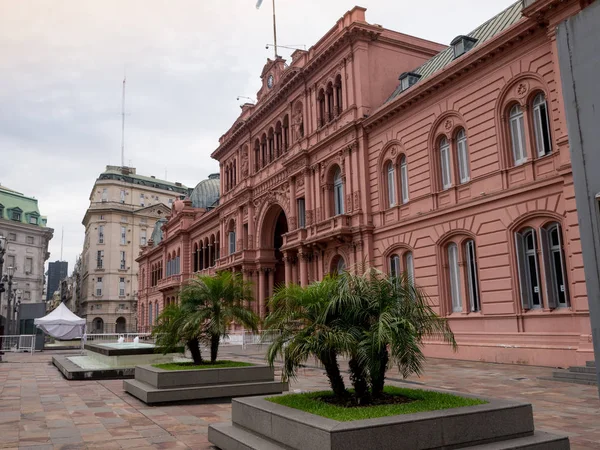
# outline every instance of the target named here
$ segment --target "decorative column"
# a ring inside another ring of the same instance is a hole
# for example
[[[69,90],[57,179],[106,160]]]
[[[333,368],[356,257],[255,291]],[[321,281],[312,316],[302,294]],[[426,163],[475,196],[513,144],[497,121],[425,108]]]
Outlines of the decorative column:
[[[251,199],[248,204],[248,249],[252,251],[255,247],[255,224],[254,220],[255,214],[255,209],[254,204]]]
[[[305,201],[305,218],[306,226],[313,225],[314,209],[312,197],[312,187],[310,173],[310,169],[306,168],[303,172],[304,179]]]
[[[292,279],[292,267],[291,256],[289,252],[284,252],[283,259],[285,266],[285,284],[288,285],[292,284],[293,280]]]
[[[298,257],[300,266],[300,285],[305,288],[308,284],[308,269],[307,265],[308,259],[308,254],[305,248],[301,248],[298,253]]]
[[[208,267],[212,267],[212,256],[213,248],[212,250],[213,245],[209,243],[208,246]]]
[[[264,313],[265,309],[265,301],[266,297],[265,292],[265,279],[266,275],[265,273],[265,269],[259,268],[258,273],[257,271],[258,277],[258,313],[261,319],[265,317]]]
[[[290,213],[291,217],[289,219],[290,231],[294,230],[298,228],[298,222],[296,192],[296,178],[292,177],[289,181],[290,191]]]
[[[274,291],[274,268],[267,269],[268,271],[268,293],[267,297],[269,298],[273,295]],[[268,302],[265,302],[265,307],[263,311],[263,317],[266,316],[266,303]]]

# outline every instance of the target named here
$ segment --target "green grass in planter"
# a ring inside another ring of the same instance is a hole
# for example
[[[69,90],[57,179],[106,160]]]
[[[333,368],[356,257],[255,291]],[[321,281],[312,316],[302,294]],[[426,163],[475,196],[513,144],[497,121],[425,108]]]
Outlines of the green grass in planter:
[[[162,369],[167,370],[187,370],[210,369],[225,368],[244,367],[253,366],[254,364],[245,362],[237,361],[223,360],[219,360],[214,363],[206,362],[199,365],[192,362],[172,363],[152,364],[153,367]]]
[[[280,396],[267,398],[268,401],[339,421],[350,421],[438,410],[483,404],[488,402],[479,399],[467,398],[449,394],[423,390],[402,388],[391,386],[386,386],[383,391],[390,395],[398,395],[410,398],[415,401],[407,403],[357,407],[346,407],[332,404],[322,401],[318,397],[333,396],[332,391],[324,391]]]

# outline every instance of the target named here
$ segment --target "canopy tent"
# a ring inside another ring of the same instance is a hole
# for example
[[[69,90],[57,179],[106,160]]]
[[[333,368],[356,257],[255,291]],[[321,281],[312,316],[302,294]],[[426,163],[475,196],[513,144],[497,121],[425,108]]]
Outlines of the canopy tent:
[[[34,320],[34,324],[48,334],[58,339],[74,339],[83,337],[85,330],[85,320],[77,316],[67,308],[64,303],[59,303],[61,304],[47,315],[43,317]]]

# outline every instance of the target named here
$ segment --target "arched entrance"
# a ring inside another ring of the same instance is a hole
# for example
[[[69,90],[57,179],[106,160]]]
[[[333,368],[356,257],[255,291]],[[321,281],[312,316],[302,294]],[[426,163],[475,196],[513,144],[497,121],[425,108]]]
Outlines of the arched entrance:
[[[119,317],[116,321],[115,332],[118,333],[126,333],[126,319],[123,317]]]
[[[103,333],[104,331],[104,323],[102,318],[97,317],[93,320],[92,325],[93,334],[94,333]]]

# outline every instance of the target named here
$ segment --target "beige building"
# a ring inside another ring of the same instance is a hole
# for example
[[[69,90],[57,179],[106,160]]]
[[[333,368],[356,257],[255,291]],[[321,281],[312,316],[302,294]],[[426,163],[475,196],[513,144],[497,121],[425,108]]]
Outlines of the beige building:
[[[139,247],[147,243],[157,220],[168,215],[173,201],[189,194],[189,189],[180,183],[175,183],[136,174],[136,169],[131,167],[107,166],[105,171],[96,180],[90,195],[90,205],[83,219],[85,230],[85,237],[82,260],[81,294],[79,314],[87,320],[88,333],[105,333],[135,331],[137,327],[137,307],[138,265],[135,259],[139,253]]]
[[[23,303],[35,303],[44,301],[44,263],[49,258],[48,244],[53,235],[53,229],[46,227],[47,219],[40,215],[37,199],[29,197],[0,185],[0,234],[6,238],[7,249],[4,258],[4,271],[6,275],[8,267],[14,267],[12,286],[15,295],[14,299],[19,300]],[[6,317],[7,311],[7,293],[1,294],[0,316]]]

